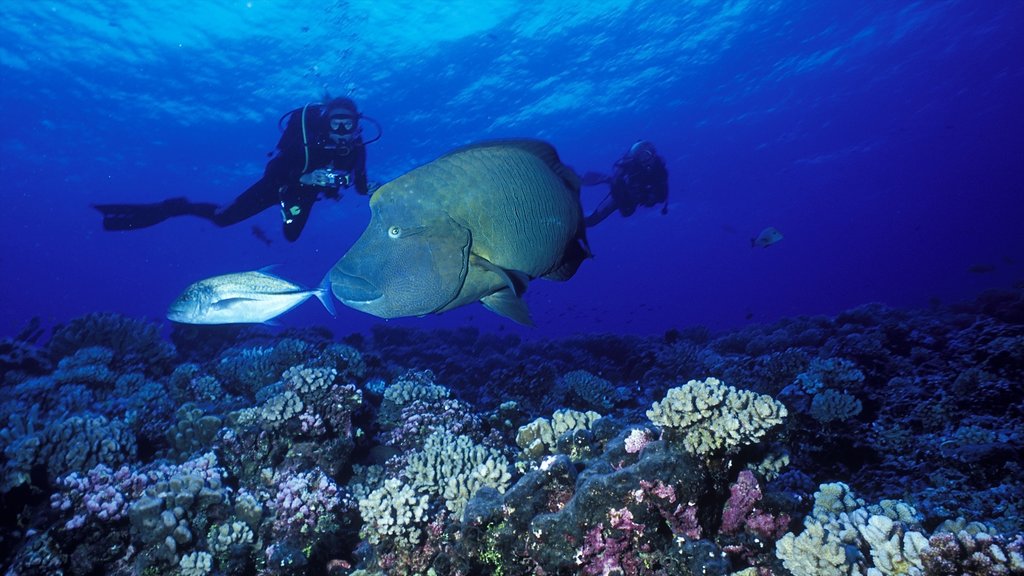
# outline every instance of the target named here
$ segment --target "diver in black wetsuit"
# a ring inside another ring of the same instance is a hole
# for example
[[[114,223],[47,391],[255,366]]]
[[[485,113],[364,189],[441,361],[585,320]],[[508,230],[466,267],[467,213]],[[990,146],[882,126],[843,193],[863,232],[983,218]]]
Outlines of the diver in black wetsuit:
[[[663,202],[662,214],[667,213],[668,186],[668,174],[664,160],[658,155],[652,143],[639,139],[614,165],[614,173],[610,176],[592,172],[586,173],[582,179],[582,185],[587,186],[610,184],[609,194],[590,215],[585,218],[585,227],[595,226],[617,210],[625,217],[631,216],[639,205],[650,207]]]
[[[103,227],[107,230],[129,230],[153,226],[171,217],[189,215],[207,219],[221,227],[238,223],[276,205],[282,210],[284,236],[290,241],[296,240],[307,222],[313,203],[321,197],[337,200],[341,198],[340,189],[352,187],[361,195],[368,195],[365,145],[379,138],[379,133],[367,143],[363,141],[360,120],[365,117],[376,125],[375,121],[360,114],[354,101],[344,97],[332,99],[325,104],[309,104],[286,114],[287,124],[262,178],[227,205],[191,202],[185,198],[175,198],[152,204],[111,204],[93,205],[103,216]]]

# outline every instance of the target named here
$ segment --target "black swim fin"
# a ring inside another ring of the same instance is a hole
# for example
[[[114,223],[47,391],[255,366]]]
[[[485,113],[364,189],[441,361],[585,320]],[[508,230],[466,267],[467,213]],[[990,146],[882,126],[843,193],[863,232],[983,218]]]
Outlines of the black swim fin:
[[[103,229],[110,231],[130,230],[149,227],[159,223],[171,217],[185,215],[193,215],[210,219],[216,210],[216,205],[209,203],[191,203],[185,198],[173,198],[162,202],[150,204],[107,204],[93,205],[103,216]]]

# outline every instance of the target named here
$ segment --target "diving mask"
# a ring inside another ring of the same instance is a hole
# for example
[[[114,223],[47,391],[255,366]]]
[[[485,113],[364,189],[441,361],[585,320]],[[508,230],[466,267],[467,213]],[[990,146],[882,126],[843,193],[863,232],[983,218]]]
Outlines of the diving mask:
[[[332,115],[329,119],[329,127],[332,132],[343,134],[347,134],[352,132],[355,130],[357,123],[357,118],[349,115]]]

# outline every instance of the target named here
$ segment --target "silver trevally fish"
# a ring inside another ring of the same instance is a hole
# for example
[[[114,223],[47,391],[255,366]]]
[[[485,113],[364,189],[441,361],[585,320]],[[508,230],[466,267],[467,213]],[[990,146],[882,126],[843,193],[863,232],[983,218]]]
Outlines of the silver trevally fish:
[[[260,270],[216,276],[192,284],[170,305],[167,315],[168,319],[175,322],[191,324],[264,323],[297,306],[312,296],[316,296],[333,316],[335,312],[326,277],[317,289],[309,290],[264,271]]]
[[[540,277],[557,280],[569,280],[590,252],[586,240],[579,194],[579,177],[561,163],[553,146],[540,140],[502,140],[475,144],[455,150],[380,187],[370,199],[371,219],[365,231],[329,274],[334,294],[347,306],[384,318],[424,315],[443,312],[479,300],[490,310],[523,324],[533,323],[521,296],[530,280]]]

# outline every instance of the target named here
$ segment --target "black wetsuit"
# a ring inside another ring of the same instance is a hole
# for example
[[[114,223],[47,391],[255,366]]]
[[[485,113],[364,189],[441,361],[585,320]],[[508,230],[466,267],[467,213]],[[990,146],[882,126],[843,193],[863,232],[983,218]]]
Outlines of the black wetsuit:
[[[207,219],[221,227],[233,225],[274,206],[282,209],[284,235],[290,241],[296,240],[307,222],[313,203],[321,196],[339,199],[339,188],[353,187],[361,195],[368,194],[365,146],[358,129],[343,136],[339,144],[330,137],[330,121],[323,116],[329,106],[317,104],[289,112],[286,126],[262,177],[223,208],[213,203],[191,202],[184,198],[177,198],[154,204],[94,205],[104,216],[103,226],[108,230],[126,230],[148,227],[174,216],[191,215]],[[329,167],[337,179],[332,185],[320,180],[321,184],[299,182],[304,176]]]
[[[636,158],[628,153],[615,163],[615,170],[610,180],[610,193],[585,221],[587,228],[596,225],[617,210],[625,217],[631,216],[639,205],[649,207],[667,201],[668,191],[668,174],[664,160],[656,154],[643,158]]]

